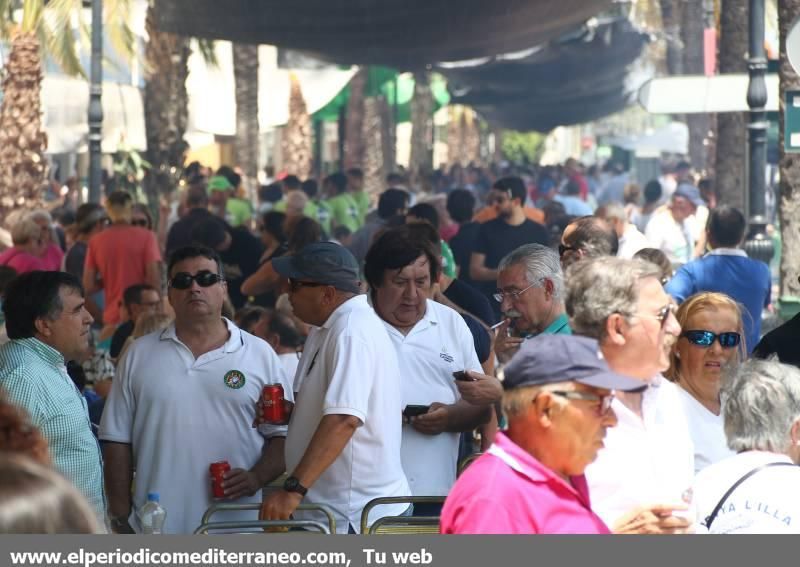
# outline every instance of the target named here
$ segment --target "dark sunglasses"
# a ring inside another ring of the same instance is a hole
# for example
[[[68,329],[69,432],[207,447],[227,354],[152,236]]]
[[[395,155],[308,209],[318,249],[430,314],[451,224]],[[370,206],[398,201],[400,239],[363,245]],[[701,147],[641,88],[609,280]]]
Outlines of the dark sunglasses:
[[[145,229],[148,225],[148,221],[145,219],[135,219],[131,221],[132,226],[145,227]]]
[[[207,270],[203,270],[194,275],[184,272],[179,272],[173,276],[169,283],[170,287],[181,290],[189,289],[195,280],[200,287],[209,287],[217,283],[223,282],[225,280],[218,274],[216,274]]]
[[[717,334],[710,331],[702,330],[690,330],[682,333],[681,336],[687,338],[692,344],[706,348],[712,346],[715,340],[718,340],[722,348],[732,348],[736,347],[740,344],[741,338],[740,334],[736,332],[728,332]]]

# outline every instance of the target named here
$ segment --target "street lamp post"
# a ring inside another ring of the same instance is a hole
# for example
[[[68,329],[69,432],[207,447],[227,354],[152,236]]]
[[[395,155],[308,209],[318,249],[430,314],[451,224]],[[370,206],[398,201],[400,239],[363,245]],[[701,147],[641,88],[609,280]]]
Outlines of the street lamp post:
[[[767,220],[765,214],[765,180],[767,127],[766,110],[767,94],[765,78],[767,63],[764,46],[765,9],[764,0],[749,0],[749,51],[748,64],[749,82],[747,94],[747,101],[750,109],[748,127],[749,143],[749,232],[744,247],[750,257],[769,264],[775,251],[771,240],[766,233]]]
[[[103,40],[102,11],[102,0],[91,0],[91,58],[90,81],[90,97],[88,110],[89,138],[89,202],[99,203],[101,195],[102,175],[102,148],[101,150],[103,112],[101,99],[102,95],[102,44]]]

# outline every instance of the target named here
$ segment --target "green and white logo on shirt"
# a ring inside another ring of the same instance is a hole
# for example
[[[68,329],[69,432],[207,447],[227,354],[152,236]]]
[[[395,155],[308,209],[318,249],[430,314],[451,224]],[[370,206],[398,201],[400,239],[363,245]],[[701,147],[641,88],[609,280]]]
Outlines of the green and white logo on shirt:
[[[240,389],[245,385],[246,381],[245,377],[243,373],[237,370],[229,370],[224,376],[224,382],[226,386],[232,389]]]

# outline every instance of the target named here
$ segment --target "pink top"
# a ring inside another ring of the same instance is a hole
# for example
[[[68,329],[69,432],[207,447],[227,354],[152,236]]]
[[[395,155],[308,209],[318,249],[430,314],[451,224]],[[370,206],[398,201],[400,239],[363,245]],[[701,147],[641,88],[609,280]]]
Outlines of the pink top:
[[[0,253],[0,265],[4,265],[12,268],[16,271],[18,275],[32,271],[39,270],[46,270],[41,258],[33,255],[15,246]]]
[[[50,243],[41,260],[44,267],[43,269],[49,271],[61,271],[64,253],[58,245],[54,243]]]
[[[591,509],[587,484],[584,475],[572,477],[570,485],[501,433],[497,433],[496,442],[459,477],[447,498],[441,515],[440,532],[447,534],[607,534],[611,531]]]

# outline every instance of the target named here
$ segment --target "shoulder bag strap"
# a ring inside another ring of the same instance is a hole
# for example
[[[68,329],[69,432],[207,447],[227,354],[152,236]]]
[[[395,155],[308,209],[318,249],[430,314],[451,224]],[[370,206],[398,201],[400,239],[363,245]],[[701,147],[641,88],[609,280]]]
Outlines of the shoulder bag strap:
[[[782,462],[772,462],[760,466],[748,472],[736,481],[725,493],[709,515],[705,519],[703,523],[707,529],[710,529],[711,525],[717,516],[723,505],[736,488],[749,478],[759,472],[769,467],[780,466],[798,466],[792,463]]]

